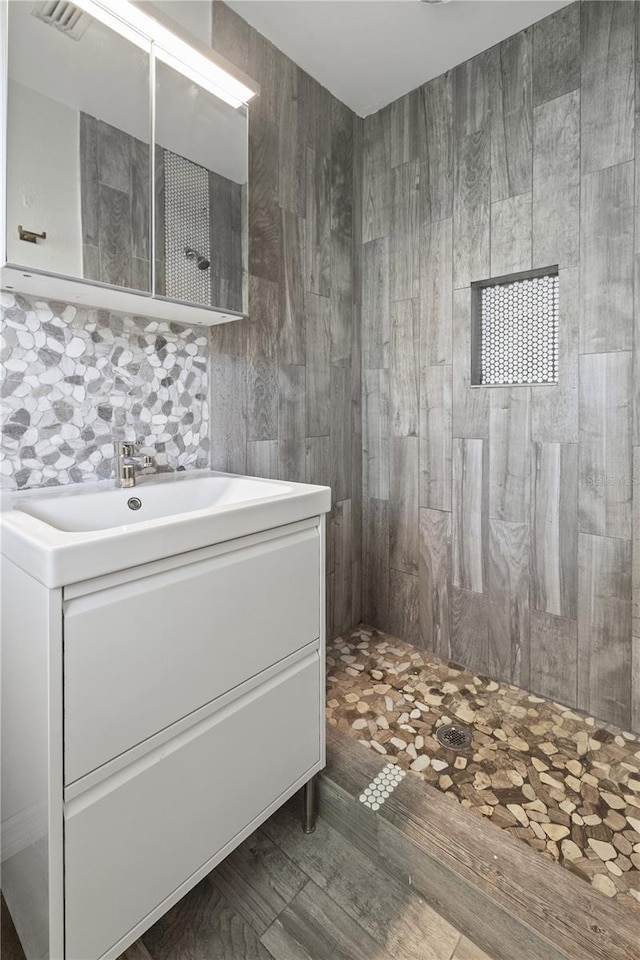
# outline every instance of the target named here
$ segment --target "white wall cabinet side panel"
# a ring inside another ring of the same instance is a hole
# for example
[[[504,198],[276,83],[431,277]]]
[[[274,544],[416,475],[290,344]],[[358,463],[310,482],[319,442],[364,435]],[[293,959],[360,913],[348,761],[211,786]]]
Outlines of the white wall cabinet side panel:
[[[321,713],[319,677],[322,662],[317,652],[164,746],[72,802],[67,808],[65,832],[66,960],[85,960],[102,956],[190,876],[319,760]]]
[[[69,784],[319,637],[320,531],[315,527],[231,553],[75,599],[65,604],[65,781]]]
[[[48,590],[7,559],[3,557],[0,577],[2,654],[0,666],[2,681],[1,697],[2,813],[1,840],[2,862],[0,883],[28,960],[62,956],[63,945],[62,902],[63,869],[62,848],[62,779],[61,590]]]

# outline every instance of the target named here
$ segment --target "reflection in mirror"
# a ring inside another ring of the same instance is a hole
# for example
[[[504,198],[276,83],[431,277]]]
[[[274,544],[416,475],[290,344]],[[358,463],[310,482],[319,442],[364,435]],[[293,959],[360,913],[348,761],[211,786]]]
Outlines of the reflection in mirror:
[[[114,286],[150,292],[150,177],[149,54],[76,8],[76,16],[67,18],[71,4],[9,1],[7,248],[9,262],[70,277],[96,280]],[[20,238],[19,226],[47,237],[32,243]],[[64,19],[58,19],[54,8],[63,9]]]
[[[156,78],[156,293],[167,298],[241,313],[246,311],[247,151],[248,147],[247,108],[234,109],[159,61]]]

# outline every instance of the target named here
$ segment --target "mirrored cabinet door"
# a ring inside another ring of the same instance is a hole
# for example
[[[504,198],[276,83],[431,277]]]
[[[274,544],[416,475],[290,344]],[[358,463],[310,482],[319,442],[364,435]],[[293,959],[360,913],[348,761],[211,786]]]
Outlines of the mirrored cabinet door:
[[[156,65],[155,228],[156,247],[155,294],[168,299],[238,313],[247,312],[247,206],[248,116],[245,106],[235,109],[159,60]]]
[[[150,67],[149,45],[140,37],[140,45],[129,41],[80,10],[73,19],[58,20],[51,8],[68,6],[10,0],[8,17],[7,258],[10,264],[147,293],[151,292],[151,256]]]

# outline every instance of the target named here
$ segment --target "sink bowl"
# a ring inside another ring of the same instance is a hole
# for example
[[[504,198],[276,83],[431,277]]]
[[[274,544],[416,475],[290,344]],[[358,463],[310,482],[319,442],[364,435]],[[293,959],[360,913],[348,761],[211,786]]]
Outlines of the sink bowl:
[[[142,483],[134,488],[105,490],[100,492],[61,496],[49,496],[18,504],[16,508],[62,531],[94,531],[115,528],[205,510],[214,510],[226,506],[274,497],[281,497],[291,492],[291,486],[262,479],[225,475],[212,475],[170,483]]]
[[[117,489],[110,482],[15,494],[9,508],[0,513],[0,537],[3,555],[49,588],[63,586],[220,543],[322,515],[331,508],[331,490],[324,487],[197,470],[141,480],[135,488]]]

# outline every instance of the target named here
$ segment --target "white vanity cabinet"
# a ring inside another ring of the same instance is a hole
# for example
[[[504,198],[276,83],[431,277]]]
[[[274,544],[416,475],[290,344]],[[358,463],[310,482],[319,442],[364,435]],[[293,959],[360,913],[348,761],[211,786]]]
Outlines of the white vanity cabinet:
[[[324,516],[313,517],[55,588],[45,586],[11,560],[3,557],[3,800],[3,890],[29,960],[105,960],[115,958],[279,806],[324,766]]]

